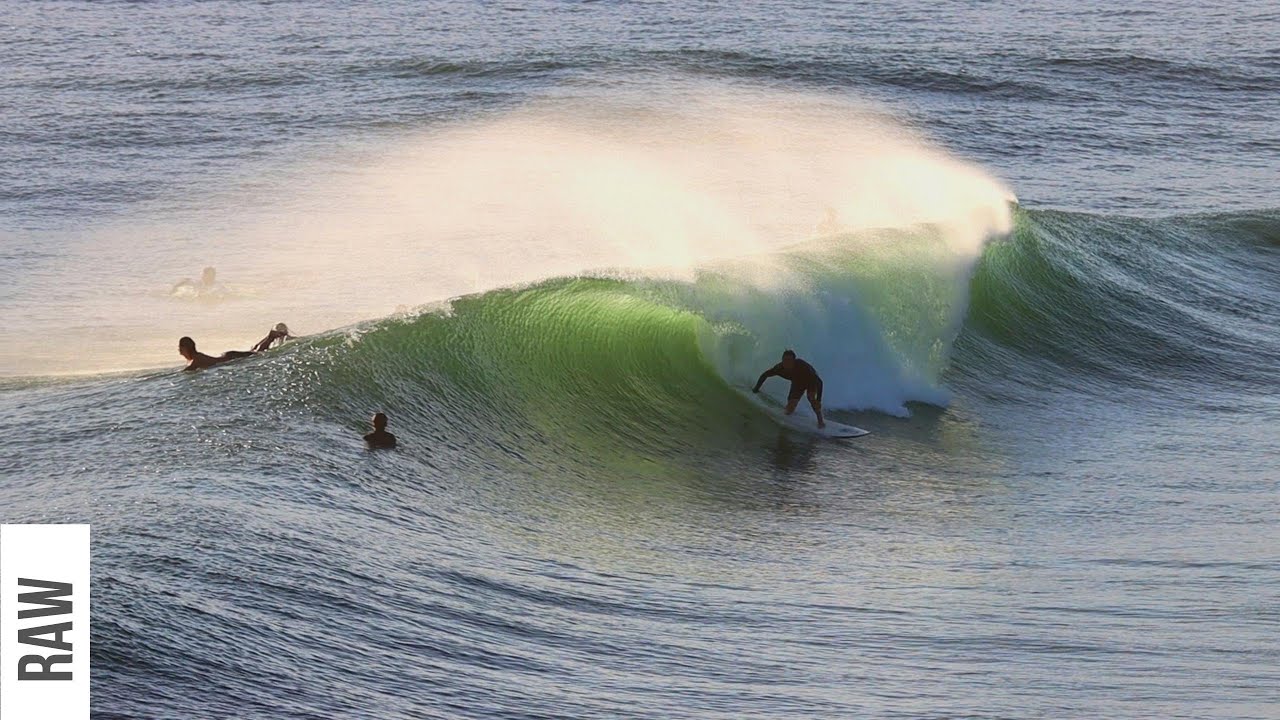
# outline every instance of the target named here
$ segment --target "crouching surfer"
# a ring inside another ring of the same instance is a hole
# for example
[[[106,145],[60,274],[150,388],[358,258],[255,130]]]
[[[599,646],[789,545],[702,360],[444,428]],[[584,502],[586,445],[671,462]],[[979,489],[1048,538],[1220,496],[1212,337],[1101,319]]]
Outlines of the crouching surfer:
[[[821,407],[823,383],[813,366],[801,359],[797,358],[795,352],[789,349],[783,353],[781,362],[762,373],[753,389],[753,393],[758,393],[764,382],[770,377],[777,376],[792,381],[784,414],[789,415],[793,414],[802,396],[806,396],[816,415],[818,428],[825,428],[825,422]]]

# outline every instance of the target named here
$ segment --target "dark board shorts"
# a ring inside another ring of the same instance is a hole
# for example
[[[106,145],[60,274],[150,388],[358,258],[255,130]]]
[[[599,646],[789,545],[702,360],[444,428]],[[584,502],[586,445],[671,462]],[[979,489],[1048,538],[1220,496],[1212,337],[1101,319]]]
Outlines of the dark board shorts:
[[[810,395],[810,399],[820,401],[822,400],[823,386],[821,379],[817,379],[814,383],[807,385],[793,382],[788,393],[788,400],[790,401],[799,399],[807,393]]]

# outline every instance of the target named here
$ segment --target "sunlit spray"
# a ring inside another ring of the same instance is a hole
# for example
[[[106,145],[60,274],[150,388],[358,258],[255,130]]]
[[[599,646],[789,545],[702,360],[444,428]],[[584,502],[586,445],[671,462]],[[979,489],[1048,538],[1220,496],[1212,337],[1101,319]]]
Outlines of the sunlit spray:
[[[552,277],[605,273],[693,280],[699,269],[733,262],[735,274],[760,288],[801,297],[812,289],[778,253],[824,235],[845,243],[892,243],[881,230],[929,226],[937,241],[934,261],[967,272],[987,238],[1009,229],[1009,191],[979,168],[949,155],[872,107],[843,98],[673,82],[670,93],[660,98],[594,91],[575,98],[544,99],[513,111],[397,135],[354,153],[339,152],[298,160],[289,171],[257,168],[238,185],[184,200],[197,210],[172,213],[146,211],[57,245],[66,253],[48,272],[15,289],[16,322],[5,324],[0,371],[10,374],[93,371],[177,364],[176,338],[193,335],[205,352],[247,348],[279,320],[305,335],[445,299]],[[205,297],[174,297],[174,282],[214,265],[222,289]],[[962,316],[964,297],[952,298],[953,318]],[[761,340],[774,341],[770,327],[757,327]]]

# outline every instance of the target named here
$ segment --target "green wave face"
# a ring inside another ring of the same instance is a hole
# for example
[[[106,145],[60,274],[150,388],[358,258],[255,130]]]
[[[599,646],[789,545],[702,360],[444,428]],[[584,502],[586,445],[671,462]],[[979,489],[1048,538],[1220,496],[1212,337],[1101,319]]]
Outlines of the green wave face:
[[[635,277],[566,278],[455,299],[447,307],[412,317],[387,319],[349,333],[306,341],[295,352],[286,386],[310,385],[304,404],[349,424],[353,407],[387,411],[395,427],[426,433],[422,444],[464,447],[479,440],[497,451],[464,458],[462,462],[490,463],[497,472],[508,461],[580,473],[625,471],[630,477],[689,473],[691,456],[719,464],[742,462],[742,447],[776,443],[779,427],[744,396],[757,377],[789,346],[814,363],[824,377],[827,410],[871,408],[904,415],[909,401],[946,404],[947,396],[936,384],[962,313],[969,267],[946,250],[942,235],[927,229],[830,238],[779,255],[726,262],[683,278]],[[785,397],[789,383],[775,378],[764,389],[776,398]]]
[[[1246,388],[1275,375],[1280,353],[1272,327],[1280,305],[1274,279],[1280,267],[1273,243],[1280,234],[1280,218],[1274,212],[1156,219],[1115,218],[1063,212],[1018,210],[1013,236],[988,246],[974,276],[967,328],[956,361],[962,374],[981,384],[1017,376],[1032,365],[1070,385],[1141,387],[1160,390],[1218,384]]]
[[[1236,383],[1273,373],[1280,363],[1276,340],[1265,334],[1267,318],[1280,312],[1280,296],[1256,292],[1261,276],[1276,270],[1277,258],[1265,235],[1241,237],[1239,217],[1141,220],[1019,210],[1013,234],[989,243],[977,263],[948,249],[944,233],[931,227],[826,238],[768,257],[740,259],[702,268],[686,277],[568,277],[456,299],[442,309],[378,322],[346,333],[302,342],[293,353],[288,386],[309,385],[308,406],[350,424],[353,407],[387,410],[396,426],[423,433],[422,443],[463,448],[482,438],[495,452],[457,460],[482,464],[476,471],[500,471],[507,460],[566,472],[625,471],[631,478],[696,472],[691,456],[722,464],[740,462],[741,447],[777,439],[778,427],[743,396],[761,371],[776,362],[781,349],[792,347],[824,375],[826,408],[905,415],[910,402],[946,406],[950,388],[1016,399],[1051,384],[1104,393],[1181,381]],[[776,398],[786,395],[787,382],[774,379],[764,389]]]
[[[455,299],[447,312],[425,314],[412,319],[384,321],[350,343],[336,338],[329,342],[329,397],[319,398],[339,418],[352,403],[386,410],[399,427],[431,428],[428,443],[460,446],[477,441],[501,450],[491,471],[501,471],[504,460],[585,472],[610,470],[642,475],[660,470],[652,464],[682,448],[714,453],[740,431],[765,431],[745,400],[728,388],[696,348],[705,324],[696,314],[646,299],[633,284],[611,279],[569,279]]]

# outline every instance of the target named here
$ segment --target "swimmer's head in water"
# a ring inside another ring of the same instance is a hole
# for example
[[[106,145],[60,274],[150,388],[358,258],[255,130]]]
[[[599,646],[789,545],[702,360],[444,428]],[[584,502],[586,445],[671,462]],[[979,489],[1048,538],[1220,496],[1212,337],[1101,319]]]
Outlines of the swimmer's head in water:
[[[285,323],[278,323],[274,328],[274,332],[283,335],[289,335],[289,329]]]
[[[196,348],[194,340],[190,337],[185,336],[180,338],[178,346],[179,352],[183,357],[189,360],[193,359],[196,352]]]
[[[216,271],[214,267],[210,266],[203,269],[201,279],[202,285],[207,286],[205,287],[211,286],[215,283],[216,277]]]
[[[375,430],[380,431],[385,429],[387,424],[387,418],[385,414],[380,411],[373,416],[373,425]]]
[[[796,355],[793,350],[787,349],[782,355],[782,365],[785,369],[789,369],[794,366]]]

